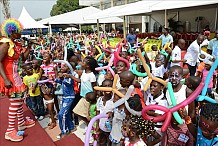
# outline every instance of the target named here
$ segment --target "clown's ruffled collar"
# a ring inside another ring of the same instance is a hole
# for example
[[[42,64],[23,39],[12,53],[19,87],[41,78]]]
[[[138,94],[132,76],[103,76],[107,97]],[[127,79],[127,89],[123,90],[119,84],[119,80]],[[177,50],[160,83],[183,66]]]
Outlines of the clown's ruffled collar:
[[[12,57],[14,54],[14,46],[15,46],[13,42],[12,43],[11,39],[5,38],[0,38],[0,42],[3,43],[9,43],[8,56]]]

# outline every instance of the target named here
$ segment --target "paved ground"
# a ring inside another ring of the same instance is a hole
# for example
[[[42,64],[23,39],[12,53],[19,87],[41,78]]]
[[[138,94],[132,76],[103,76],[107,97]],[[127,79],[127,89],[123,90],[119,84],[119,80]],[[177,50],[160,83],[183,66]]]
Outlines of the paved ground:
[[[43,119],[44,120],[39,121],[40,125],[42,126],[51,138],[53,141],[57,141],[58,139],[56,137],[59,133],[60,135],[60,130],[58,122],[58,119],[57,122],[57,126],[53,129],[49,129],[47,125],[48,125],[49,121],[49,117],[48,116]],[[78,137],[83,141],[84,141],[85,137],[85,128],[87,127],[82,120],[81,122],[80,120],[79,125],[78,127],[77,125],[77,130],[73,133]]]

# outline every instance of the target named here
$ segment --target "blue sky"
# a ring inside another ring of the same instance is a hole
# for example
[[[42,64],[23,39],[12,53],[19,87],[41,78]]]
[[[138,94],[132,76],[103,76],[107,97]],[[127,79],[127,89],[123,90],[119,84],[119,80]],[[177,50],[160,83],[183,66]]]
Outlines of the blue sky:
[[[10,0],[10,6],[12,17],[17,18],[18,18],[22,10],[23,5],[29,13],[34,19],[37,18],[45,18],[50,17],[50,11],[52,8],[52,7],[56,2],[56,0]],[[1,10],[2,8],[1,6],[0,9],[0,23],[4,21],[4,18]]]

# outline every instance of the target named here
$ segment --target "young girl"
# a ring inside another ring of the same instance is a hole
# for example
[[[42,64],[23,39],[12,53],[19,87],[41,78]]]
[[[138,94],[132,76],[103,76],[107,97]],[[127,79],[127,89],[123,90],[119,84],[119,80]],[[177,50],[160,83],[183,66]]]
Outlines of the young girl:
[[[212,65],[213,65],[213,62],[207,59],[204,60],[205,66],[205,67],[202,71],[202,80],[205,81],[208,74]],[[214,71],[213,76],[210,80],[207,90],[207,94],[211,97],[212,97],[212,88],[215,87],[216,83],[216,71]]]
[[[165,146],[192,146],[194,145],[194,141],[193,137],[188,128],[186,124],[180,124],[175,120],[173,116],[172,117],[171,122],[164,134],[163,141],[162,145]]]
[[[112,95],[112,92],[105,92],[104,90],[103,95],[104,96],[99,97],[97,101],[97,114],[106,114],[107,112],[111,112],[113,109],[113,100],[111,99]],[[98,140],[101,146],[102,145],[107,145],[108,141],[108,137],[110,133],[111,129],[109,129],[105,126],[107,121],[112,122],[107,119],[109,118],[101,118],[101,119],[97,121],[97,126],[96,130],[99,135],[99,139]],[[102,86],[105,87],[112,87],[112,83],[113,84],[111,80],[107,80],[107,79],[103,81]]]
[[[55,86],[55,82],[52,80],[55,79],[58,75],[58,73],[56,64],[54,64],[50,61],[52,61],[52,57],[51,54],[47,53],[43,54],[43,63],[40,67],[40,77],[39,75],[40,79],[43,74],[44,71],[44,75],[49,79],[49,82],[53,85],[53,89]],[[56,96],[53,96],[53,91],[51,94],[51,97],[52,95],[55,103],[55,106],[58,113],[59,111],[58,101]]]
[[[50,115],[51,123],[48,124],[49,128],[49,129],[53,129],[56,125],[56,122],[54,116],[54,99],[52,95],[53,93],[54,88],[52,84],[50,82],[46,82],[46,83],[39,84],[40,88],[41,86],[41,91],[43,94],[45,101],[45,103],[47,106],[48,111]],[[42,78],[41,76],[41,80],[46,80],[47,78],[43,76]]]
[[[84,68],[83,72],[80,78],[81,79],[74,78],[76,77],[71,76],[72,78],[73,79],[81,83],[80,88],[80,96],[82,97],[74,109],[73,112],[76,114],[88,124],[87,118],[88,116],[88,110],[89,106],[88,102],[84,98],[87,93],[89,92],[93,92],[93,87],[96,86],[96,78],[95,74],[97,74],[97,72],[95,70],[96,67],[98,67],[97,61],[92,57],[88,56],[83,60],[82,68]]]
[[[127,116],[123,122],[122,131],[123,136],[125,137],[125,146],[146,146],[146,144],[152,146],[150,145],[154,145],[154,143],[146,143],[141,139],[143,138],[147,138],[151,136],[154,136],[158,141],[159,142],[161,138],[160,135],[158,135],[154,129],[154,125],[153,122],[149,121],[145,121],[142,117],[135,116],[133,115],[129,115],[131,116]]]

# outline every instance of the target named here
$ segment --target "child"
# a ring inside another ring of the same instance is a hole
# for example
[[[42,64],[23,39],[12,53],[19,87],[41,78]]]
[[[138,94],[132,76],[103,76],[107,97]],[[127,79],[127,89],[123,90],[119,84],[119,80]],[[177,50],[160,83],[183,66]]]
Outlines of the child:
[[[176,103],[178,104],[184,101],[192,92],[186,85],[182,85],[180,81],[181,81],[183,72],[183,69],[179,66],[174,66],[169,69],[169,82],[173,83],[172,84],[173,89],[175,98],[176,99]],[[172,104],[170,98],[169,94],[170,93],[166,92],[166,97],[169,104],[170,105]],[[188,106],[186,106],[186,110],[188,111]]]
[[[160,105],[166,107],[168,107],[168,104],[163,92],[164,88],[164,85],[159,82],[153,80],[150,85],[150,90],[149,90],[145,93],[147,93],[146,101],[146,105],[157,104],[155,105]],[[157,116],[163,114],[163,112],[158,110],[154,111],[156,112],[152,111],[148,111],[148,114],[152,116]]]
[[[105,113],[110,112],[113,110],[113,100],[111,99],[112,95],[112,92],[105,92],[104,90],[103,95],[104,96],[99,97],[97,101],[97,114],[101,114]],[[97,126],[96,130],[99,135],[99,141],[100,145],[106,145],[108,142],[108,137],[110,133],[111,129],[109,129],[105,126],[108,119],[106,118],[101,118],[101,119],[97,121]],[[107,79],[103,81],[102,86],[105,87],[112,87],[112,83],[113,84],[111,80],[107,80]]]
[[[36,119],[42,120],[44,117],[44,109],[43,98],[42,100],[40,89],[38,85],[37,86],[37,81],[39,77],[39,74],[33,73],[33,69],[31,64],[26,64],[25,67],[25,71],[27,75],[23,78],[23,81],[27,88],[27,98],[29,98],[32,106],[32,110],[34,113]]]
[[[198,128],[195,127],[192,122],[189,116],[188,117],[186,113],[183,109],[182,113],[184,117],[185,120],[186,118],[186,124],[187,124],[189,129],[192,134],[196,139],[197,142],[196,143],[197,146],[217,146],[218,144],[218,136],[217,138],[218,132],[218,104],[216,103],[206,103],[202,108],[200,113],[200,117],[198,123]]]
[[[72,123],[72,118],[71,114],[72,114],[71,110],[71,106],[75,97],[74,90],[73,91],[74,86],[74,82],[70,77],[69,79],[70,70],[66,64],[62,64],[61,67],[61,71],[63,74],[64,75],[59,74],[59,79],[56,78],[54,81],[62,85],[63,93],[63,95],[62,108],[61,108],[59,113],[58,114],[59,124],[61,131],[61,133],[56,137],[59,139],[64,137],[69,133],[75,131],[76,129],[73,122]]]
[[[205,66],[205,67],[202,71],[202,80],[205,82],[207,76],[209,72],[211,67],[213,64],[213,62],[207,59],[204,60]],[[213,75],[214,76],[210,78],[210,81],[207,89],[207,93],[211,98],[212,96],[212,88],[215,87],[216,83],[216,71],[214,71]]]
[[[194,141],[193,137],[188,128],[186,124],[180,124],[175,120],[173,116],[172,117],[171,122],[168,127],[167,129],[164,133],[163,141],[162,145],[165,146],[173,146],[171,145],[176,146],[192,146],[194,145]]]
[[[97,102],[96,95],[94,92],[90,92],[86,94],[86,101],[89,102],[89,116],[87,118],[88,121],[90,122],[91,119],[97,115],[96,108],[97,104],[95,103]],[[91,144],[94,139],[93,137],[95,137],[96,133],[96,123],[95,123],[92,128],[92,135],[90,139]]]
[[[39,74],[40,74],[40,69],[41,61],[36,59],[35,58],[32,62],[33,70],[34,73]]]
[[[109,114],[109,118],[112,118],[112,127],[111,132],[109,138],[112,143],[112,145],[120,144],[120,143],[122,136],[121,129],[122,125],[122,121],[124,120],[126,116],[125,109],[125,104],[123,104],[113,109],[113,115],[112,112],[107,113]],[[114,94],[113,101],[114,103],[120,99],[122,98],[120,97],[116,94]],[[121,89],[119,90],[118,91],[125,95],[126,93],[126,89]]]
[[[125,146],[138,146],[155,145],[155,143],[158,143],[161,139],[160,135],[158,135],[154,129],[154,125],[153,122],[149,121],[145,121],[142,117],[134,116],[135,115],[131,115],[127,117],[126,117],[124,121],[123,120],[122,133],[125,138]],[[155,137],[155,141],[149,143],[147,142],[145,143],[142,139],[142,138],[146,138],[151,137],[149,136]]]
[[[76,81],[81,83],[80,88],[80,96],[82,97],[76,106],[73,110],[74,113],[76,114],[88,124],[88,122],[86,118],[88,117],[88,110],[89,106],[88,102],[84,98],[87,93],[89,92],[93,92],[93,87],[96,86],[96,78],[95,74],[97,74],[97,72],[95,70],[96,67],[98,67],[97,61],[92,57],[88,56],[83,60],[82,68],[84,68],[83,72],[79,80],[76,78],[72,76],[71,75],[72,79],[76,80]]]
[[[156,54],[155,61],[156,62],[152,62],[150,63],[151,65],[151,71],[153,76],[157,76],[163,78],[164,74],[166,71],[166,70],[170,56],[170,53],[168,56],[166,59],[166,61],[163,55],[158,54],[157,56]]]
[[[44,75],[49,79],[49,81],[53,86],[54,89],[55,87],[55,82],[52,80],[55,79],[58,75],[58,73],[56,64],[54,64],[50,61],[52,61],[52,55],[48,53],[45,53],[43,56],[43,63],[40,67],[40,79],[44,71]],[[58,101],[56,96],[53,96],[53,93],[51,93],[53,97],[55,104],[55,105],[57,112],[59,112],[59,108]]]
[[[47,107],[48,111],[50,115],[51,123],[48,124],[49,128],[49,129],[53,129],[56,125],[56,122],[54,116],[54,99],[52,95],[53,93],[54,88],[52,84],[49,82],[44,83],[40,84],[41,90],[41,91],[43,94],[45,100],[44,100]],[[45,80],[47,79],[44,75],[43,77],[42,75],[41,80]]]

